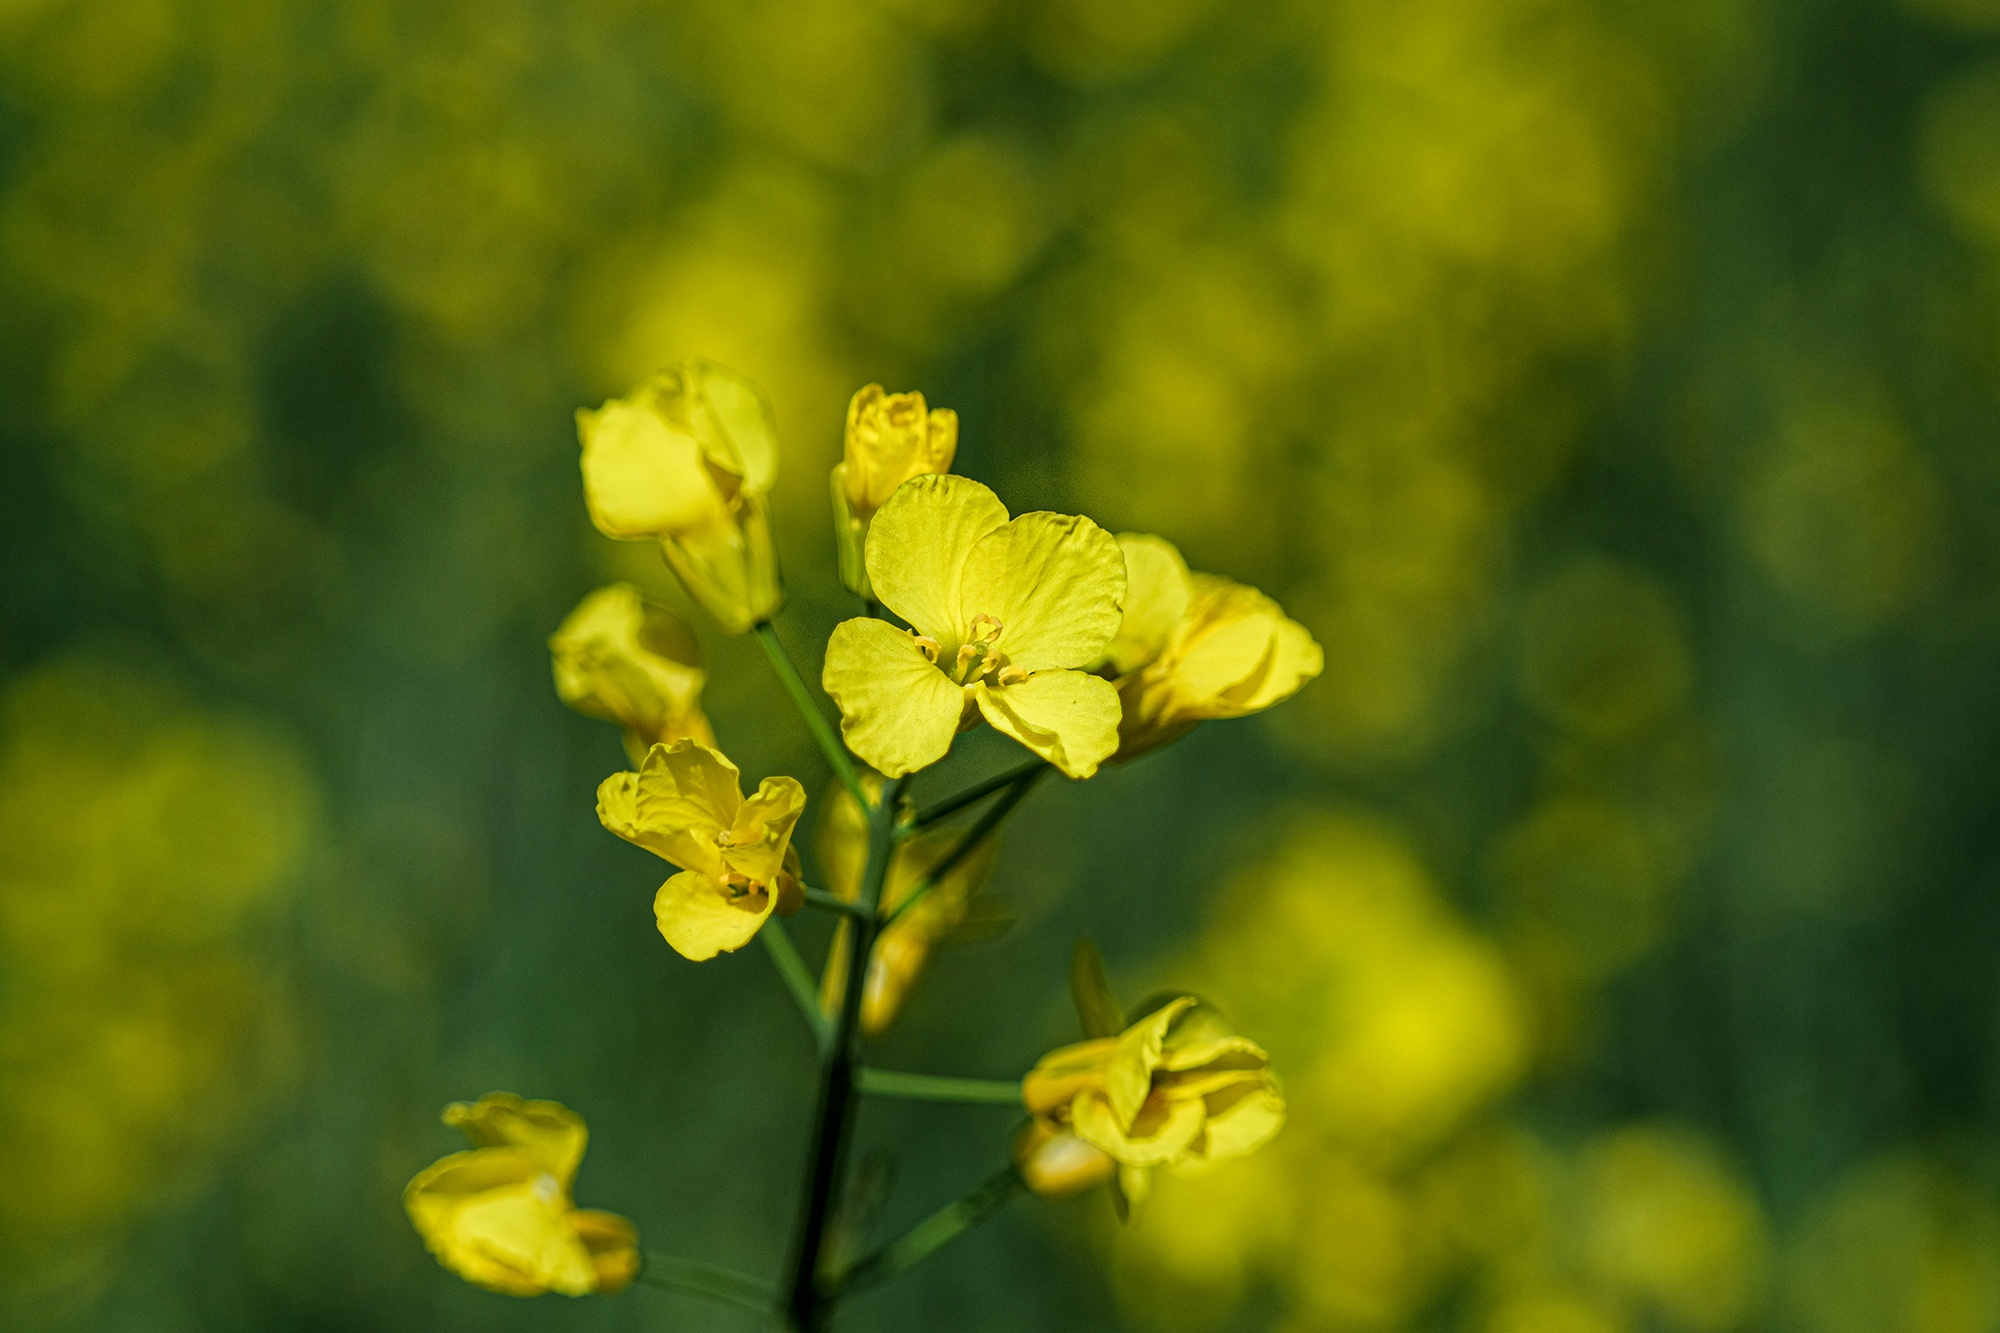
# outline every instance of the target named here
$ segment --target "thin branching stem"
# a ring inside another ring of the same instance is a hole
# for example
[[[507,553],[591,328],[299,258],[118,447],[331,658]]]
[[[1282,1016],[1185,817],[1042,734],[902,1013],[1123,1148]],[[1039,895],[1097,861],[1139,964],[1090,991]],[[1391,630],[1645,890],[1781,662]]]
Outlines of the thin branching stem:
[[[859,1070],[858,1086],[862,1095],[924,1100],[1022,1106],[1022,1084],[1018,1081],[975,1079],[887,1070],[865,1067]]]
[[[775,1292],[766,1283],[726,1268],[701,1262],[648,1254],[635,1281],[641,1284],[734,1306],[769,1316],[776,1308]]]
[[[857,918],[868,914],[856,901],[843,898],[828,891],[807,886],[803,889],[806,905],[845,916]]]
[[[857,1262],[843,1277],[840,1286],[842,1294],[880,1284],[904,1273],[971,1228],[986,1220],[1025,1189],[1024,1182],[1011,1164],[971,1192],[931,1214],[896,1239]]]
[[[1049,768],[1044,765],[1017,777],[1001,798],[988,808],[945,857],[926,874],[884,919],[883,924],[888,925],[913,908],[953,871],[959,863],[992,834]]]
[[[911,828],[920,830],[951,816],[968,806],[1014,783],[1037,773],[1048,766],[1048,761],[1037,758],[973,785],[944,800],[919,810],[909,822]]]
[[[784,649],[771,622],[767,620],[755,625],[755,634],[796,708],[803,718],[837,777],[864,810],[873,808],[846,748]]]
[[[831,1025],[818,1004],[816,985],[809,970],[781,922],[774,919],[766,922],[758,934],[811,1031],[816,1045],[823,1048],[830,1034]]]

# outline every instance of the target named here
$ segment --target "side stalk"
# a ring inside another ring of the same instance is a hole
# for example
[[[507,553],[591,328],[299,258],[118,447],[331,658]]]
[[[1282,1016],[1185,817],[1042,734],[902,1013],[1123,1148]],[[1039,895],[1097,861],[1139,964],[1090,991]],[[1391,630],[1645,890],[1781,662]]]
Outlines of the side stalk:
[[[819,1096],[795,1247],[793,1276],[786,1304],[789,1326],[799,1333],[820,1333],[831,1311],[829,1293],[820,1287],[820,1266],[829,1223],[836,1204],[843,1160],[857,1094],[857,1040],[865,973],[878,929],[877,910],[894,849],[898,800],[904,779],[886,782],[880,800],[870,812],[869,849],[858,901],[865,914],[855,917],[841,1006],[830,1037],[822,1049]]]

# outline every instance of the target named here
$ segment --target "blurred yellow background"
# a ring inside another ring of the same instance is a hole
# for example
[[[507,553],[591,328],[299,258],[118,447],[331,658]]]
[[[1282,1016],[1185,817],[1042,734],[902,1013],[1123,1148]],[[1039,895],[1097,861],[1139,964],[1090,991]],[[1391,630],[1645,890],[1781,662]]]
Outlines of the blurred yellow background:
[[[593,1126],[581,1191],[637,1220],[648,1248],[776,1272],[805,1144],[810,1055],[762,956],[685,965],[651,931],[652,861],[598,830],[590,793],[622,760],[615,731],[560,707],[542,641],[585,590],[616,576],[686,608],[652,548],[597,538],[580,504],[571,413],[695,352],[749,374],[776,403],[785,454],[774,503],[792,596],[780,629],[805,661],[850,607],[835,578],[825,487],[849,393],[874,380],[960,413],[958,467],[1007,499],[1170,537],[1196,566],[1263,587],[1326,646],[1326,673],[1294,701],[1024,805],[994,875],[1012,931],[944,955],[883,1051],[889,1066],[1008,1078],[1075,1033],[1063,987],[1071,938],[1096,934],[1123,992],[1192,985],[1271,1049],[1292,1121],[1266,1154],[1161,1190],[1129,1228],[1099,1198],[1019,1208],[848,1316],[847,1326],[1395,1333],[1989,1333],[2000,1328],[2000,809],[2000,5],[1990,0],[1263,0],[481,0],[0,0],[0,1138],[16,1168],[0,1204],[0,1325],[85,1330],[749,1327],[661,1292],[527,1303],[464,1288],[427,1258],[396,1203],[403,1180],[452,1144],[436,1109],[497,1087],[568,1102]],[[1004,1109],[871,1106],[861,1154],[902,1150],[887,1228],[981,1179],[1005,1149]],[[711,654],[710,717],[747,776],[824,771],[753,650],[688,613]],[[1013,761],[990,735],[962,741],[961,775]]]

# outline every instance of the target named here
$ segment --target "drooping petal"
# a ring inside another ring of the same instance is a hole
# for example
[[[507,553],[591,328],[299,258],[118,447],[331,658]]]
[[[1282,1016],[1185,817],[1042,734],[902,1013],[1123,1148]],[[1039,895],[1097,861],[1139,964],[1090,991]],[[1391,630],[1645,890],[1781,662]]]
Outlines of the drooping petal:
[[[1207,1115],[1200,1101],[1175,1102],[1157,1099],[1147,1103],[1131,1122],[1118,1115],[1104,1094],[1085,1091],[1072,1103],[1072,1121],[1077,1134],[1127,1166],[1152,1166],[1168,1163],[1183,1156],[1202,1130]]]
[[[959,592],[967,559],[976,542],[1008,522],[1007,510],[990,489],[968,478],[947,473],[913,477],[886,500],[872,521],[866,543],[866,565],[872,587],[883,604],[915,628],[943,644],[947,662],[963,640],[970,612],[961,613]]]
[[[622,1216],[601,1210],[573,1210],[568,1217],[570,1226],[584,1246],[595,1270],[594,1290],[600,1294],[613,1294],[627,1286],[636,1275],[640,1266],[636,1228],[632,1222]]]
[[[1186,611],[1190,596],[1190,574],[1177,548],[1160,537],[1122,532],[1116,538],[1126,562],[1127,587],[1119,630],[1104,654],[1113,673],[1121,676],[1146,664],[1162,652],[1174,627]]]
[[[459,1128],[477,1147],[499,1146],[512,1147],[528,1152],[567,1190],[586,1148],[588,1133],[582,1117],[560,1103],[542,1100],[529,1101],[509,1092],[494,1092],[482,1097],[477,1103],[455,1102],[444,1108],[443,1122]]]
[[[998,646],[1012,664],[1030,672],[1088,667],[1098,661],[1119,629],[1126,588],[1125,560],[1116,540],[1088,518],[1036,511],[1019,516],[981,537],[966,558],[958,603],[964,616],[991,615],[1003,624]]]
[[[1052,670],[1039,672],[1022,681],[1002,687],[979,684],[973,691],[980,711],[990,724],[1044,758],[1071,778],[1088,778],[1116,750],[1121,709],[1118,693],[1109,681],[1080,671]]]
[[[1244,714],[1260,711],[1286,699],[1320,674],[1323,668],[1323,650],[1302,624],[1284,617],[1277,626],[1271,651],[1260,675],[1249,681],[1241,682],[1225,693],[1225,701],[1230,707]]]
[[[1050,1112],[1071,1102],[1079,1091],[1103,1086],[1103,1067],[1117,1049],[1116,1039],[1100,1038],[1060,1048],[1043,1057],[1023,1080],[1023,1102],[1028,1111],[1039,1114]]]
[[[1189,1042],[1180,1039],[1183,1034],[1176,1032],[1174,1041],[1168,1043],[1163,1053],[1159,1068],[1166,1071],[1191,1071],[1210,1066],[1240,1069],[1263,1069],[1269,1062],[1267,1053],[1254,1042],[1239,1036],[1220,1036]]]
[[[1150,1093],[1152,1074],[1161,1062],[1166,1034],[1178,1018],[1198,1003],[1194,997],[1182,996],[1162,1006],[1144,1019],[1128,1028],[1116,1040],[1116,1049],[1104,1068],[1105,1088],[1110,1109],[1115,1113],[1121,1126],[1130,1126]]]
[[[934,763],[948,752],[964,711],[965,691],[926,658],[908,634],[882,620],[859,618],[837,625],[828,644],[821,683],[842,714],[842,734],[849,748],[865,762],[888,777],[899,777]],[[899,491],[882,513],[889,514],[904,491]],[[908,486],[934,479],[921,477]]]
[[[683,739],[669,746],[654,746],[639,770],[634,797],[635,819],[648,840],[640,843],[685,869],[695,869],[719,877],[724,869],[717,835],[732,827],[742,802],[739,771],[725,756],[693,740]]]
[[[791,777],[771,777],[764,780],[755,794],[740,805],[728,835],[735,844],[723,850],[722,859],[731,869],[747,877],[753,884],[771,885],[780,875],[793,831],[807,798],[801,784]]]
[[[451,1222],[455,1250],[469,1251],[519,1271],[542,1289],[573,1296],[589,1294],[596,1286],[596,1270],[584,1245],[567,1221],[567,1204],[554,1199],[544,1177],[522,1185],[486,1192],[466,1202]]]
[[[734,951],[750,941],[772,913],[776,900],[772,893],[758,889],[732,897],[725,885],[697,871],[684,871],[665,882],[656,895],[654,909],[659,932],[676,951],[691,961],[706,961],[721,952]]]
[[[1285,1101],[1267,1076],[1241,1091],[1232,1089],[1233,1095],[1225,1103],[1221,1097],[1210,1101],[1205,1126],[1205,1145],[1202,1155],[1211,1161],[1246,1155],[1270,1140],[1282,1129],[1286,1115]]]
[[[622,400],[612,400],[596,411],[578,410],[577,420],[582,446],[581,464],[586,502],[595,525],[607,535],[629,540],[692,529],[715,519],[723,503],[703,462],[703,451],[695,437],[674,430],[654,412]]]

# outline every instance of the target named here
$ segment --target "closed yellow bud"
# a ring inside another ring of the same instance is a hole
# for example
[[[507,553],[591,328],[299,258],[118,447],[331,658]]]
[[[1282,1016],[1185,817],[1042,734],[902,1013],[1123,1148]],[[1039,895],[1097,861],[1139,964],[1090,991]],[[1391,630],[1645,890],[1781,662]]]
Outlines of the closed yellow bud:
[[[1115,1160],[1104,1151],[1047,1117],[1036,1116],[1016,1135],[1012,1151],[1015,1167],[1030,1190],[1041,1198],[1063,1199],[1110,1180],[1119,1168]]]
[[[693,359],[654,375],[623,398],[577,414],[585,498],[594,523],[606,535],[623,540],[659,540],[667,561],[692,596],[729,633],[743,633],[782,606],[783,592],[769,526],[767,496],[778,466],[773,412],[759,391],[741,376],[706,361]]]
[[[583,599],[548,640],[557,692],[565,703],[580,712],[621,724],[628,752],[636,768],[652,745],[688,738],[713,748],[716,739],[698,703],[706,677],[700,646],[683,623],[666,610],[646,603],[632,585],[619,583],[595,590]]]
[[[921,392],[887,395],[879,384],[869,384],[852,396],[847,417],[843,461],[834,468],[831,479],[837,546],[843,583],[860,597],[873,598],[864,558],[866,533],[876,512],[906,480],[922,475],[948,472],[955,456],[958,423],[955,412],[948,409],[928,410]]]

